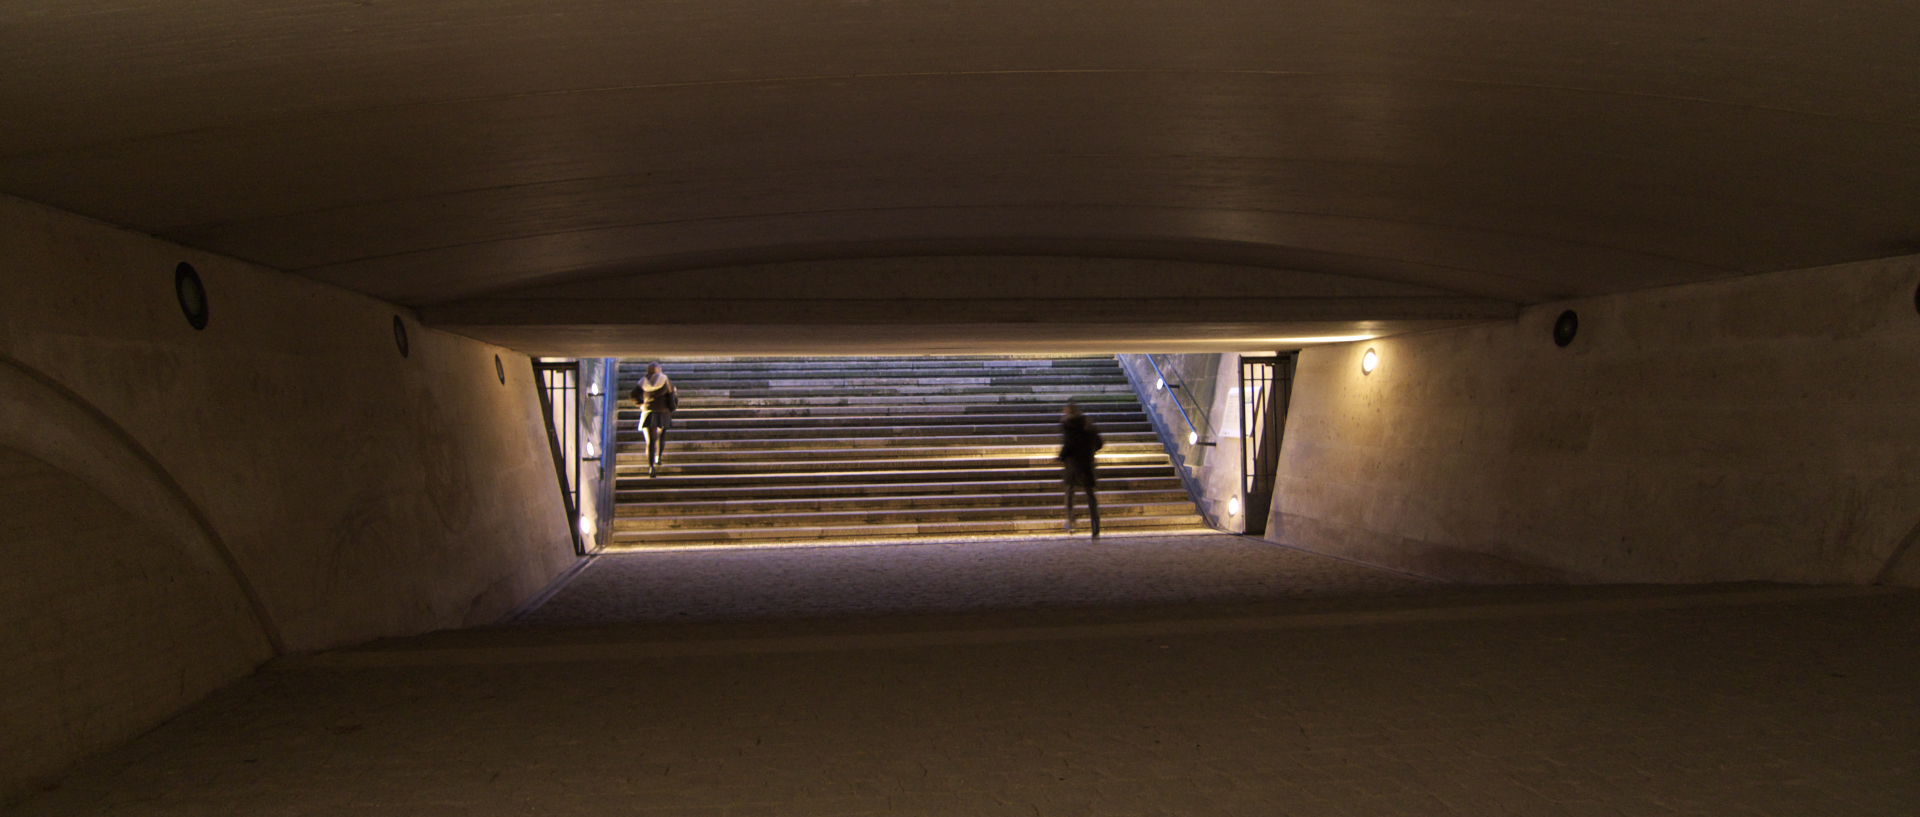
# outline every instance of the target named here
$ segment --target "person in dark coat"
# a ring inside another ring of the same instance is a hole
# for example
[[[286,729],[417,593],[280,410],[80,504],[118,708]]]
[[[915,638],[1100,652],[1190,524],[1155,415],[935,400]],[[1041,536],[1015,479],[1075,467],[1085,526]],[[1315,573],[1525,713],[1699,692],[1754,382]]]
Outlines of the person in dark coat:
[[[1100,530],[1099,510],[1095,489],[1095,455],[1104,445],[1101,436],[1089,418],[1084,415],[1076,404],[1069,402],[1065,407],[1062,423],[1062,442],[1058,457],[1063,466],[1066,518],[1065,529],[1070,533],[1074,526],[1074,496],[1077,489],[1084,489],[1088,504],[1092,536],[1098,538]]]
[[[666,431],[670,425],[673,411],[677,404],[677,390],[658,362],[648,364],[645,376],[634,388],[631,395],[641,408],[639,427],[646,441],[650,477],[654,476],[663,456]]]

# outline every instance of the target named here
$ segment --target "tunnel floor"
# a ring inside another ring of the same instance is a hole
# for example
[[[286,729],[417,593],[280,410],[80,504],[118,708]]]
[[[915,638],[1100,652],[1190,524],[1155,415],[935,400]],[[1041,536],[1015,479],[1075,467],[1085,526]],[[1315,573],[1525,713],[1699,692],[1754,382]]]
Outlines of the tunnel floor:
[[[282,659],[126,746],[91,761],[16,813],[164,815],[1074,815],[1908,815],[1920,797],[1920,593],[1873,588],[1762,587],[1452,587],[1228,536],[1034,540],[964,545],[633,554],[596,560],[542,607],[509,624]]]

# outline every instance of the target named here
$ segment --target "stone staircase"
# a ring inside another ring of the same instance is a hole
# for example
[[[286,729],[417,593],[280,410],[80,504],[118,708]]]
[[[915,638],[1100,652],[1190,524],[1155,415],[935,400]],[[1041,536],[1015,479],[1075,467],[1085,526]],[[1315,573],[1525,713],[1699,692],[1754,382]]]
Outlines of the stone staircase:
[[[1071,396],[1096,423],[1107,444],[1098,456],[1103,532],[1206,529],[1118,365],[1112,358],[753,358],[662,361],[682,397],[659,475],[649,478],[636,406],[624,397],[644,372],[645,361],[621,361],[614,547],[633,547],[1063,533],[1058,449],[1060,411]],[[1077,530],[1084,536],[1088,526],[1082,507]]]

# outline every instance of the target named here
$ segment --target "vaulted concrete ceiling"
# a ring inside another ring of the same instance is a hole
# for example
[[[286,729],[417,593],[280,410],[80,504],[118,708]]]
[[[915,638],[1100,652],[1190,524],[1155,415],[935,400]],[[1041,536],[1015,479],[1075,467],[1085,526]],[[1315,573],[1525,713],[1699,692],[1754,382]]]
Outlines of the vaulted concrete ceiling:
[[[1032,326],[1094,292],[1113,300],[1097,319],[1116,326],[1168,310],[1199,322],[1231,299],[1250,299],[1227,322],[1251,332],[1384,330],[1510,313],[1516,304],[1920,251],[1920,5],[1907,0],[1612,0],[1580,3],[1533,0],[958,0],[951,2],[736,0],[361,0],[15,0],[0,7],[0,191],[415,306],[430,320],[535,349],[605,349],[660,340],[624,329],[710,307],[709,326],[939,325],[1015,288],[1027,303],[995,321]],[[858,309],[782,307],[806,299],[840,302],[884,298],[921,304],[862,320]],[[766,296],[804,274],[811,290]]]

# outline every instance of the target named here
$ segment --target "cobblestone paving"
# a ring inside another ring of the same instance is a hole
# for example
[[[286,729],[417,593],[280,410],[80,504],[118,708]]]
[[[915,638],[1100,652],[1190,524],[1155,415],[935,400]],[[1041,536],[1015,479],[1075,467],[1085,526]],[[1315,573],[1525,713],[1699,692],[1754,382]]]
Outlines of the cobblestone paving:
[[[1914,815],[1920,794],[1920,594],[1735,588],[1680,594],[1645,589],[1454,593],[1441,606],[1404,594],[1328,614],[1224,602],[1203,619],[1030,609],[1010,623],[952,631],[952,616],[899,617],[889,632],[831,619],[773,628],[641,624],[587,629],[517,627],[455,633],[285,661],[223,692],[133,744],[91,762],[19,814],[307,815],[1139,815]]]

